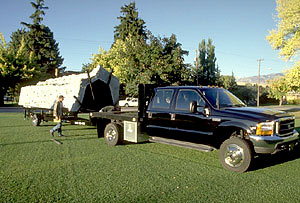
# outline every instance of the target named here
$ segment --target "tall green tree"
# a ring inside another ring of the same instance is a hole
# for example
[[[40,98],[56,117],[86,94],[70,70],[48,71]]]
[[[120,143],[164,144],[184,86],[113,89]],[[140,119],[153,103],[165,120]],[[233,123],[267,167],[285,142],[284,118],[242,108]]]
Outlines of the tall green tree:
[[[25,44],[24,39],[21,40],[20,45],[17,49],[17,52],[13,49],[9,48],[9,47],[4,38],[1,32],[0,34],[0,106],[4,105],[3,104],[3,97],[6,93],[9,88],[15,88],[15,86],[23,80],[32,78],[38,69],[37,68],[35,61],[34,53],[32,52],[28,53],[25,48]]]
[[[60,67],[63,63],[63,59],[60,55],[58,44],[54,38],[53,32],[51,32],[50,28],[42,24],[43,18],[45,14],[45,10],[49,8],[44,5],[44,0],[36,0],[36,2],[30,2],[35,11],[30,17],[32,20],[32,24],[23,22],[21,23],[29,29],[26,34],[29,40],[28,43],[28,47],[29,51],[33,51],[36,57],[36,62],[39,66],[42,73],[45,78],[54,77],[55,73],[55,69]]]
[[[92,59],[92,67],[96,67],[98,64],[109,70],[113,70],[114,75],[118,77],[120,81],[120,83],[125,85],[125,90],[127,95],[136,96],[138,91],[136,86],[139,84],[146,84],[169,85],[173,84],[178,85],[184,84],[188,79],[189,75],[189,71],[182,57],[188,53],[181,48],[181,44],[177,42],[176,36],[174,34],[169,38],[162,38],[151,36],[149,36],[149,42],[136,40],[136,37],[128,37],[124,40],[118,39],[113,45],[109,51],[106,51],[101,48],[99,49],[99,53],[94,55]]]
[[[278,21],[277,29],[271,30],[267,38],[273,49],[279,50],[279,55],[283,57],[287,60],[294,56],[298,53],[299,55],[300,47],[300,42],[299,44],[300,38],[300,0],[276,0],[277,5],[276,9],[278,13],[277,15]]]
[[[144,20],[138,17],[138,12],[135,7],[135,3],[131,3],[120,8],[123,15],[117,18],[120,19],[120,24],[115,27],[115,41],[110,50],[106,51],[100,47],[99,52],[93,56],[91,65],[88,68],[100,65],[109,70],[113,70],[114,75],[118,77],[121,83],[125,85],[126,94],[133,96],[137,95],[137,84],[146,84],[146,83],[159,85],[182,84],[189,78],[188,76],[189,71],[186,64],[184,64],[184,55],[189,54],[181,48],[181,44],[177,42],[177,38],[174,34],[169,38],[165,37],[163,38],[152,35],[146,28]],[[85,65],[83,69],[87,68]]]
[[[202,85],[217,85],[218,83],[218,78],[220,74],[218,66],[216,64],[215,47],[212,43],[212,39],[208,39],[208,40],[207,44],[204,38],[199,45],[199,53],[196,59],[197,61],[198,67],[196,67],[195,72],[195,80],[198,80],[198,83]]]
[[[114,35],[114,39],[115,41],[118,39],[125,40],[129,35],[134,38],[138,38],[140,40],[146,40],[147,38],[147,34],[146,29],[145,22],[143,19],[139,18],[138,12],[135,6],[135,2],[133,2],[121,7],[121,11],[122,15],[117,18],[121,21],[119,25],[115,27]]]
[[[282,95],[286,94],[286,89],[297,91],[300,91],[300,62],[299,58],[300,50],[300,0],[276,0],[277,6],[276,8],[277,12],[278,23],[277,28],[270,31],[266,39],[268,40],[273,49],[279,50],[279,55],[286,60],[290,60],[294,57],[296,62],[291,70],[288,71],[284,76],[284,78],[277,81],[272,82],[270,96],[274,98],[278,99],[282,98]]]
[[[176,34],[171,34],[170,38],[164,37],[165,38],[155,37],[151,37],[150,42],[150,47],[149,49],[151,57],[151,66],[153,69],[152,82],[159,85],[182,85],[188,83],[190,72],[187,65],[184,62],[184,56],[189,54],[188,52],[182,49],[182,45],[177,42]]]

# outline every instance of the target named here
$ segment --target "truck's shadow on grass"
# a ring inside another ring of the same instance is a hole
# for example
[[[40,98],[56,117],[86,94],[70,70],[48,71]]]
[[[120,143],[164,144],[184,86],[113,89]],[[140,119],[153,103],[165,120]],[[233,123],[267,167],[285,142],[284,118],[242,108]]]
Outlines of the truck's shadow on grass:
[[[300,146],[297,146],[294,151],[291,152],[287,151],[278,152],[277,154],[271,155],[264,155],[256,156],[253,160],[250,167],[249,171],[255,171],[261,169],[267,168],[273,166],[274,166],[299,159],[300,159]],[[219,143],[215,140],[209,137],[203,137],[200,139],[194,139],[188,138],[190,139],[174,136],[173,134],[172,136],[168,135],[169,136],[163,136],[167,138],[172,138],[184,141],[189,141],[193,143],[203,144],[206,145],[211,146],[217,149],[219,154],[220,141]],[[295,128],[299,131],[300,128]]]
[[[285,163],[291,161],[296,160],[300,158],[300,150],[298,149],[292,152],[280,152],[276,154],[272,155],[261,155],[257,157],[255,157],[252,163],[251,167],[249,171],[253,171],[266,168],[269,167]]]

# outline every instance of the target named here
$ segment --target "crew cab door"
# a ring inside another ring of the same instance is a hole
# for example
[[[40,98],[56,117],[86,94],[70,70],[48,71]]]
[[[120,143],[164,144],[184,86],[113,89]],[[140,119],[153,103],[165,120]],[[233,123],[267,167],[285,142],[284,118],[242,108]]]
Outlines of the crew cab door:
[[[148,119],[146,128],[147,127],[148,131],[152,129],[158,129],[166,131],[168,131],[170,127],[171,123],[171,113],[170,115],[171,110],[171,106],[174,93],[174,89],[169,89],[163,88],[157,90],[155,95],[150,104],[147,111],[147,113]]]
[[[206,104],[199,92],[195,89],[179,89],[175,100],[174,101],[175,105],[172,113],[174,118],[172,119],[171,124],[172,127],[171,130],[181,132],[184,137],[184,133],[193,134],[210,135],[214,134],[212,132],[211,118],[206,116],[203,114]],[[196,101],[198,106],[196,114],[189,111],[190,102]]]

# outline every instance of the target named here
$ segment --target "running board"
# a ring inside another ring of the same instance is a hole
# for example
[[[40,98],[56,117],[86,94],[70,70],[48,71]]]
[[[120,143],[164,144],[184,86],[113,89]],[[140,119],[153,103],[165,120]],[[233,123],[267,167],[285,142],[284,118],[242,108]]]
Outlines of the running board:
[[[166,144],[182,147],[183,147],[200,151],[206,152],[210,152],[216,149],[214,147],[202,144],[198,144],[189,142],[182,141],[171,139],[159,137],[157,137],[153,136],[149,138],[149,141],[152,142]]]

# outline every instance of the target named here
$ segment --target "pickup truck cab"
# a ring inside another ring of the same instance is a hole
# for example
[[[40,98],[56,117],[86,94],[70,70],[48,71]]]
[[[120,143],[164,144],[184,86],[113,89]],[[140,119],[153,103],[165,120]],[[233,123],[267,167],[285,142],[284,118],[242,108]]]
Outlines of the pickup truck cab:
[[[155,89],[155,94],[148,106],[146,114],[147,120],[145,125],[148,132],[155,130],[159,130],[161,132],[178,133],[184,136],[210,136],[215,138],[220,141],[219,157],[223,166],[227,169],[238,172],[244,172],[249,168],[254,154],[273,154],[282,150],[291,149],[299,143],[299,135],[295,128],[295,120],[293,116],[284,112],[262,108],[248,107],[238,98],[228,91],[222,88],[191,86],[171,86],[169,87],[161,87]]]

